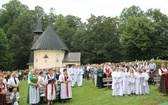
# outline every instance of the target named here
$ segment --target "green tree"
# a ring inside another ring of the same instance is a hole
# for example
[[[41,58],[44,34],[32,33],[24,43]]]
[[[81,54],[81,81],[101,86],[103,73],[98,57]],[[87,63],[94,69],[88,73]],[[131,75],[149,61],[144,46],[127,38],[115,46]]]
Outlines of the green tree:
[[[79,25],[81,22],[80,18],[70,15],[65,16],[65,17],[61,14],[60,13],[57,17],[57,18],[54,24],[54,28],[58,34],[59,35],[60,35],[68,47],[71,51],[75,51],[73,49],[72,43],[73,44],[74,39],[73,39],[75,34],[77,30]]]
[[[152,56],[153,50],[150,48],[152,47],[154,43],[150,40],[153,38],[154,29],[154,25],[152,21],[146,18],[148,17],[145,16],[143,16],[138,18],[136,17],[129,17],[124,31],[122,35],[121,36],[121,41],[123,48],[124,46],[125,55],[126,55],[128,60],[132,60],[139,59],[137,60],[150,59]]]
[[[50,11],[48,17],[51,24],[55,24],[54,23],[56,20],[57,16],[54,8],[50,8]]]
[[[148,18],[149,19],[155,24],[154,29],[153,38],[152,36],[151,40],[153,43],[152,47],[153,51],[153,55],[154,57],[158,57],[162,59],[168,59],[168,54],[167,56],[168,50],[168,46],[167,48],[168,42],[168,30],[167,32],[168,26],[168,17],[167,15],[160,12],[160,10],[156,9],[150,9],[145,13]]]
[[[4,30],[0,29],[0,69],[3,70],[7,70],[8,68],[8,60],[9,56],[8,47],[8,42],[7,35],[2,31]]]
[[[14,33],[11,33],[12,36],[9,43],[10,45],[10,50],[13,56],[13,60],[11,62],[12,69],[23,69],[27,67],[26,64],[27,64],[29,60],[30,50],[31,44],[33,40],[33,30],[34,30],[37,23],[35,12],[34,10],[27,10],[18,16],[18,18],[14,20],[13,25],[12,32]]]
[[[1,20],[0,24],[0,28],[2,28],[7,35],[7,36],[10,40],[11,36],[12,30],[14,26],[12,25],[14,20],[17,19],[20,14],[28,10],[28,7],[26,5],[20,4],[22,3],[18,0],[11,0],[10,2],[2,5],[2,8],[0,14],[0,20]]]
[[[103,16],[99,16],[97,17],[93,15],[91,15],[91,16],[88,20],[88,24],[86,25],[87,33],[86,31],[85,44],[85,52],[87,56],[87,59],[84,60],[86,60],[85,63],[96,63],[111,62],[115,62],[119,61],[120,57],[120,50],[119,52],[120,46],[119,40],[118,27],[118,19],[116,18],[107,17]]]
[[[120,14],[120,17],[119,17],[122,24],[128,23],[127,22],[128,18],[131,17],[139,17],[144,16],[144,10],[143,12],[139,6],[132,5],[134,6],[132,6],[128,8],[124,8]]]

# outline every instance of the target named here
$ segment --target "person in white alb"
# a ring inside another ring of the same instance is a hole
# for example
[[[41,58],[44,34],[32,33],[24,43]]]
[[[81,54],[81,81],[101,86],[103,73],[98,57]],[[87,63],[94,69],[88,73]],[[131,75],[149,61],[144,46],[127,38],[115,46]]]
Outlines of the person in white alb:
[[[143,82],[141,73],[141,69],[139,68],[138,68],[136,73],[135,74],[136,81],[135,90],[135,94],[137,95],[141,95],[142,93],[142,88]]]
[[[122,76],[123,82],[122,86],[123,88],[123,95],[125,95],[126,96],[131,94],[131,93],[130,89],[131,85],[129,80],[130,76],[128,72],[125,72],[127,71],[123,68]]]
[[[78,86],[82,86],[82,81],[83,79],[82,74],[83,76],[83,71],[81,66],[80,65],[77,69],[77,84]]]
[[[116,72],[115,70],[112,74],[113,82],[112,86],[113,84],[112,89],[113,89],[112,94],[114,96],[123,96],[122,82],[122,77],[121,73],[117,67]]]
[[[130,74],[129,80],[130,84],[130,90],[132,95],[135,94],[135,72],[133,68],[131,68],[129,72]]]
[[[10,79],[8,80],[8,84],[7,82],[9,89],[8,87],[9,92],[13,92],[13,88],[17,88],[19,92],[19,87],[20,83],[19,79],[16,77],[16,73],[14,71],[11,75]]]
[[[76,78],[75,77],[76,73],[75,75],[75,70],[73,65],[70,69],[70,77],[72,78],[71,85],[73,87],[74,87]]]
[[[149,76],[145,69],[144,69],[141,74],[142,75],[143,83],[142,90],[142,94],[149,94],[149,87],[148,82]]]

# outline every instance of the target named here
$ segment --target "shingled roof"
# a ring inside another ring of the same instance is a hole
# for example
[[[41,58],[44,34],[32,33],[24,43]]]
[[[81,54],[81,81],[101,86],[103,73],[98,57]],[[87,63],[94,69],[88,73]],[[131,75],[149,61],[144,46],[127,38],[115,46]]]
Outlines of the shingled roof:
[[[38,39],[32,47],[31,50],[38,50],[49,49],[54,50],[52,49],[59,50],[64,50],[68,52],[69,52],[69,49],[68,48],[59,35],[57,35],[53,28],[50,26],[49,25],[43,33]]]
[[[80,62],[81,58],[81,52],[70,52],[66,54],[63,60],[63,62]]]

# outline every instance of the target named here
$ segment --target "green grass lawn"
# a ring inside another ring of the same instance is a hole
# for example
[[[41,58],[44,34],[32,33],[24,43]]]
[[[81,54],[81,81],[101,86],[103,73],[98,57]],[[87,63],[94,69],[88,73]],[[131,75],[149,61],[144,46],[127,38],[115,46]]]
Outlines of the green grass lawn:
[[[84,80],[83,81],[83,87],[77,87],[73,88],[73,97],[69,102],[65,103],[61,103],[56,101],[55,104],[56,105],[64,105],[62,104],[71,105],[157,105],[160,103],[162,103],[168,101],[168,97],[162,96],[163,95],[158,92],[158,88],[157,84],[156,86],[151,85],[150,88],[150,95],[135,96],[131,96],[115,97],[112,96],[112,90],[108,88],[98,89],[90,82],[92,81]],[[27,81],[21,81],[20,92],[21,96],[20,101],[20,105],[29,105],[26,103],[27,93]],[[46,105],[46,102],[43,102],[43,103],[39,105]]]

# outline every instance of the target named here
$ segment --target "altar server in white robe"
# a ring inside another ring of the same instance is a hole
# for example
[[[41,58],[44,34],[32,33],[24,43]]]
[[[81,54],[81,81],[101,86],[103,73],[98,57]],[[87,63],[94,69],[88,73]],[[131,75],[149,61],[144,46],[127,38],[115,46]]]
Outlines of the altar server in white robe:
[[[71,83],[72,88],[74,85],[73,81],[74,77],[73,70],[74,67],[73,66],[69,68],[69,73],[68,73],[72,80]]]
[[[74,68],[74,86],[77,82],[77,77],[78,69],[76,65]]]
[[[82,86],[83,77],[82,74],[83,76],[83,71],[81,66],[80,65],[77,69],[77,84],[78,86]]]
[[[133,68],[131,68],[129,72],[130,74],[129,80],[130,84],[130,88],[131,94],[135,94],[135,73],[133,72],[135,72]]]
[[[142,90],[143,93],[141,94],[149,94],[149,87],[148,82],[149,76],[145,69],[144,69],[142,73],[143,81],[143,89],[142,87],[143,91]]]
[[[76,73],[77,75],[76,71],[77,71],[75,67],[71,67],[70,71],[70,75],[72,79],[71,84],[72,87],[74,87],[76,82]]]
[[[142,89],[143,81],[141,73],[141,69],[139,68],[138,68],[136,73],[135,74],[136,81],[135,90],[136,88],[135,94],[137,95],[141,95],[142,93]]]
[[[55,86],[57,81],[56,80],[56,75],[53,71],[53,69],[49,69],[49,73],[47,74],[45,78],[46,86],[46,93],[45,91],[46,100],[48,101],[48,105],[53,104],[53,102],[52,101],[56,99],[56,93]]]
[[[123,82],[122,86],[123,88],[123,95],[125,95],[126,96],[131,94],[130,88],[130,84],[129,79],[130,76],[128,72],[125,72],[127,71],[123,68],[122,76]]]
[[[93,73],[94,71],[94,83],[96,87],[97,84],[97,65],[95,65],[94,69]]]
[[[59,80],[61,84],[60,96],[61,100],[65,102],[67,100],[71,99],[72,98],[72,94],[71,85],[70,83],[72,79],[71,78],[67,73],[67,69],[64,69],[63,72],[64,73],[59,76]]]
[[[122,88],[122,74],[121,73],[118,69],[112,73],[113,82],[112,86],[113,84],[112,89],[113,87],[112,95],[115,96],[122,96],[123,95]]]

